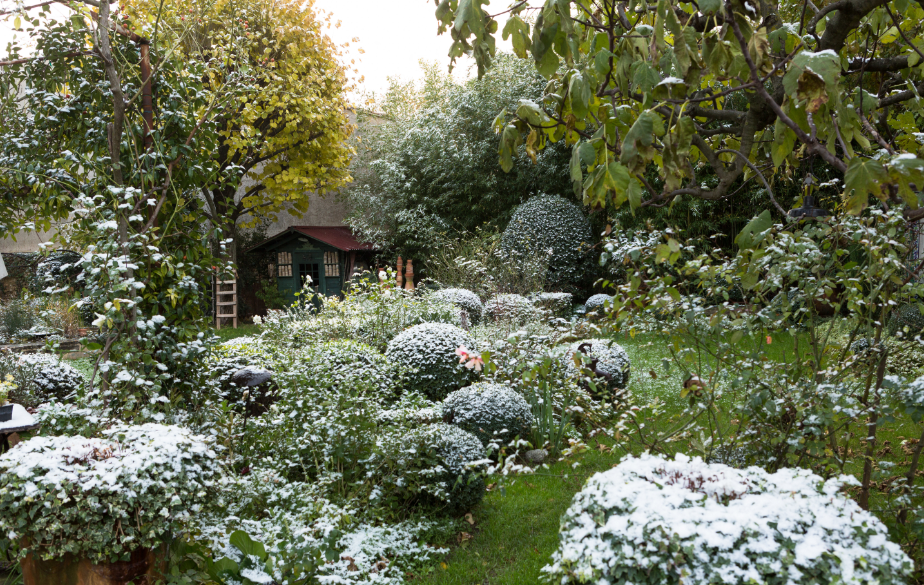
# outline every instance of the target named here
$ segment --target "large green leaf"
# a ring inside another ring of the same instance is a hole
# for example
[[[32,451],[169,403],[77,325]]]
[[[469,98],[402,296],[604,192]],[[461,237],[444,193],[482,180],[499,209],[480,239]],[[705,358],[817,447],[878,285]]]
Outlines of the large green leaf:
[[[529,35],[531,27],[516,14],[508,19],[504,27],[502,34],[504,41],[511,37],[514,53],[521,58],[526,58],[528,52],[530,48],[531,42]]]
[[[873,159],[867,159],[857,156],[849,161],[847,171],[845,175],[845,189],[844,194],[845,208],[848,213],[857,214],[867,207],[869,194],[882,198],[881,185],[888,181],[888,174],[880,161]]]
[[[569,99],[574,115],[579,118],[584,118],[587,114],[589,105],[592,98],[592,91],[590,86],[585,78],[581,74],[576,72],[571,77],[569,85]]]
[[[772,217],[768,210],[764,210],[761,214],[751,220],[742,230],[736,238],[735,242],[740,249],[751,249],[755,247],[765,238],[767,233],[773,224]]]
[[[246,532],[239,530],[231,534],[229,540],[230,544],[236,547],[246,556],[255,556],[261,560],[265,560],[267,555],[263,544],[253,540]]]

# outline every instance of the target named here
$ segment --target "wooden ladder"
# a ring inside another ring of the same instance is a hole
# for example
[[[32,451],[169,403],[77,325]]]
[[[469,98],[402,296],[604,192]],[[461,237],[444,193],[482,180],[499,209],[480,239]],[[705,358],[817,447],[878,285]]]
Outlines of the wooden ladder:
[[[233,323],[233,328],[238,328],[238,301],[237,280],[215,280],[215,325],[216,329],[220,329],[222,319],[231,319]],[[222,309],[230,306],[230,311]]]

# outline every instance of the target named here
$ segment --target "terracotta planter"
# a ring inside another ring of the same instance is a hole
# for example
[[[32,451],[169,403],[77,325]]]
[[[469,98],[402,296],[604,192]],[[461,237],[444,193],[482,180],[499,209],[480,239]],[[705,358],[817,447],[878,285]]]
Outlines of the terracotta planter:
[[[80,559],[68,554],[62,559],[44,561],[30,554],[21,562],[21,566],[25,585],[126,585],[130,582],[134,585],[153,585],[162,571],[165,558],[165,547],[154,550],[138,550],[132,553],[131,558],[127,561],[111,563],[96,564],[87,559]]]

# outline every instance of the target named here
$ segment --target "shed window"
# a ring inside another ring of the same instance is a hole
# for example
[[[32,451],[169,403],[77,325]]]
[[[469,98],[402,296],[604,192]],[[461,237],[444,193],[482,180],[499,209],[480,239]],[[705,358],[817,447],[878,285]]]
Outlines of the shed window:
[[[292,277],[292,256],[290,252],[280,252],[277,254],[278,274],[279,277]]]
[[[325,277],[340,277],[339,253],[336,251],[329,251],[324,253],[325,273]]]

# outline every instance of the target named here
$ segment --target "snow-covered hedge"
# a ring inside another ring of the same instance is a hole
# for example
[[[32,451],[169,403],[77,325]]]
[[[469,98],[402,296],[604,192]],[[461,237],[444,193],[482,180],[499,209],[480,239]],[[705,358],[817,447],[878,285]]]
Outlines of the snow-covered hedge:
[[[587,312],[593,311],[602,312],[605,308],[605,304],[613,298],[611,295],[601,293],[590,296],[585,303],[585,308]]]
[[[485,486],[481,472],[488,461],[481,442],[476,436],[453,425],[440,422],[430,425],[419,426],[409,431],[398,429],[386,434],[379,440],[378,453],[374,460],[375,466],[383,475],[378,492],[384,498],[404,497],[408,502],[434,508],[451,515],[457,515],[472,509],[484,496]]]
[[[525,297],[515,294],[500,294],[490,299],[485,303],[483,312],[485,320],[490,322],[509,321],[522,324],[528,321],[536,319],[540,313],[532,302]]]
[[[434,297],[441,301],[448,302],[466,311],[469,323],[472,326],[478,325],[482,319],[483,305],[479,297],[473,292],[466,289],[454,288],[449,288],[440,290],[434,293]]]
[[[474,340],[464,331],[452,325],[441,323],[424,323],[405,330],[389,342],[386,352],[386,359],[408,370],[408,378],[405,387],[426,395],[432,400],[442,400],[448,393],[458,389],[476,380],[480,374],[476,370],[467,368],[462,365],[456,352],[461,346],[475,352]]]
[[[531,297],[534,305],[549,312],[552,315],[556,317],[566,317],[571,314],[573,299],[573,294],[562,292],[542,292],[536,294]]]
[[[202,375],[205,383],[209,386],[208,392],[215,394],[217,398],[234,403],[241,401],[245,389],[238,386],[231,381],[232,376],[238,371],[246,367],[252,367],[273,370],[273,358],[268,348],[263,345],[259,339],[247,336],[233,339],[223,343],[216,347],[209,358],[204,361]],[[268,386],[257,390],[251,389],[250,395],[258,399],[269,390]]]
[[[84,378],[75,368],[61,360],[57,355],[47,354],[5,354],[0,357],[0,379],[9,375],[13,377],[12,383],[17,387],[10,394],[10,401],[31,407],[53,399],[60,402],[73,396],[84,384]]]
[[[529,435],[533,421],[533,417],[530,406],[522,396],[509,387],[499,384],[481,382],[451,393],[443,402],[444,420],[477,436],[485,447],[494,439],[504,444],[519,436],[525,438]]]
[[[164,534],[179,531],[212,495],[222,474],[216,456],[204,439],[181,427],[147,424],[139,426],[117,426],[105,432],[103,438],[65,437],[35,437],[0,455],[0,530],[11,540],[29,538],[29,546],[20,550],[21,555],[32,552],[46,559],[59,558],[68,553],[110,563],[131,550],[159,545]]]
[[[548,283],[553,286],[573,284],[579,284],[586,279],[590,263],[588,252],[592,245],[592,233],[591,226],[580,207],[560,196],[543,194],[533,197],[517,208],[502,236],[501,249],[508,253],[513,252],[528,258],[532,255],[550,253],[548,269]]]
[[[304,377],[304,383],[318,387],[342,387],[354,390],[372,391],[383,400],[393,400],[398,394],[402,380],[402,372],[383,355],[368,345],[350,340],[339,340],[308,347],[300,357],[301,366],[296,371]]]
[[[627,456],[616,468],[591,476],[583,490],[576,495],[562,520],[559,547],[545,571],[555,583],[636,584],[770,583],[784,585],[906,583],[913,565],[898,545],[889,541],[887,529],[878,519],[839,492],[847,477],[825,480],[804,469],[783,469],[773,474],[756,467],[740,470],[678,455],[673,461],[645,454],[638,458]]]
[[[889,334],[906,338],[913,338],[921,333],[924,328],[924,315],[917,303],[910,303],[897,308],[892,311],[887,325],[887,330]]]
[[[626,350],[614,341],[602,339],[585,339],[571,344],[565,355],[568,365],[569,372],[575,375],[579,374],[573,358],[579,347],[585,344],[590,344],[590,348],[584,348],[584,368],[589,369],[595,366],[596,372],[612,376],[606,386],[610,389],[618,388],[623,389],[627,386],[630,376],[630,361]],[[588,362],[588,358],[597,361],[595,365]]]

